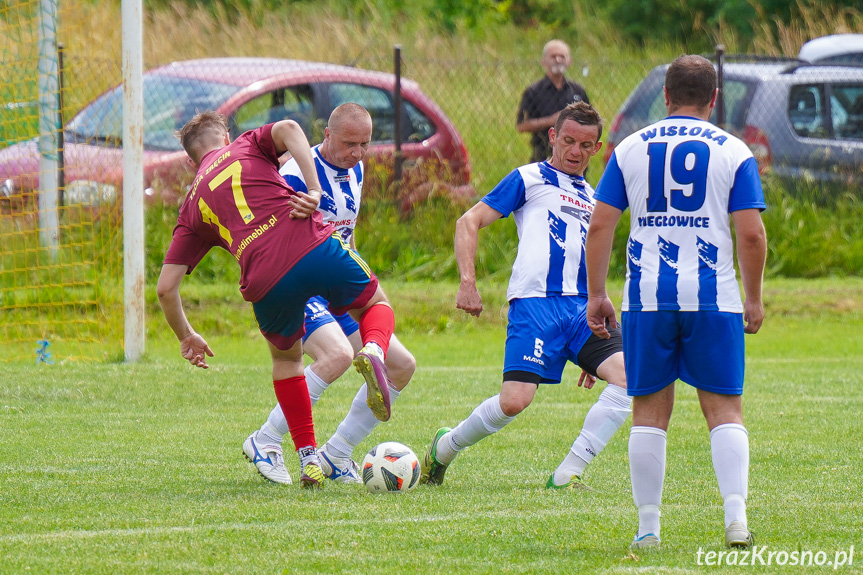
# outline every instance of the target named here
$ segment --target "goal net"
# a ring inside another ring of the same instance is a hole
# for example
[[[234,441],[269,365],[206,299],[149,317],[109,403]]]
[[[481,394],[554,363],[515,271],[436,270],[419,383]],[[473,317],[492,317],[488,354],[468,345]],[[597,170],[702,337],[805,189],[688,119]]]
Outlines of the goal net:
[[[123,295],[122,179],[110,185],[110,173],[122,178],[122,142],[112,141],[109,129],[101,142],[82,142],[75,133],[62,129],[91,99],[122,80],[121,62],[96,58],[93,54],[62,48],[65,29],[58,16],[57,0],[11,0],[0,4],[0,340],[3,344],[0,361],[60,363],[73,360],[98,361],[123,359]],[[119,161],[109,165],[88,160],[82,149],[84,143],[117,148]]]

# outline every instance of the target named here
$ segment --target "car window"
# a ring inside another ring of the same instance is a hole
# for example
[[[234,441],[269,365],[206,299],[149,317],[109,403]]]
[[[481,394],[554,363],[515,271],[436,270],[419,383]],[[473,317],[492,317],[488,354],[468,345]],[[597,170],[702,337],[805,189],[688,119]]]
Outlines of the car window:
[[[734,80],[725,80],[723,90],[726,118],[725,125],[725,129],[734,133],[741,134],[744,128],[746,119],[754,91],[755,85],[750,83]],[[717,122],[716,112],[715,109],[711,116],[711,121]]]
[[[295,120],[301,126],[308,137],[312,138],[311,132],[314,121],[314,111],[312,91],[310,86],[300,85],[268,92],[245,103],[235,112],[231,119],[231,130],[234,137],[246,131],[257,128],[263,125],[287,119]]]
[[[831,115],[835,137],[838,139],[863,140],[863,84],[857,85],[831,85]]]
[[[373,124],[372,143],[385,143],[394,141],[394,115],[392,99],[387,91],[373,87],[349,83],[331,83],[328,88],[330,107],[333,109],[344,103],[352,102],[363,106],[368,110],[372,118]]]
[[[198,112],[216,108],[238,90],[236,86],[161,75],[145,75],[143,79],[144,129],[144,148],[148,150],[179,151],[183,148],[174,135],[175,130],[179,129]],[[99,97],[80,112],[66,127],[73,141],[83,141],[101,143],[114,146],[122,146],[123,120],[123,94],[121,85]]]
[[[726,113],[726,129],[733,132],[742,132],[754,89],[754,85],[742,81],[725,79],[723,91]],[[647,108],[646,126],[667,117],[667,110],[665,104],[664,92],[661,85],[659,90]],[[710,117],[711,122],[717,123],[716,107]]]
[[[858,65],[863,64],[863,51],[858,53],[853,53],[843,54],[819,59],[815,61],[822,64],[853,64]]]
[[[410,102],[405,101],[405,107],[410,125],[407,136],[405,140],[409,142],[420,142],[429,138],[435,133],[435,126],[431,120]]]
[[[792,87],[789,96],[788,114],[793,130],[800,136],[822,138],[828,137],[828,132],[824,124],[824,100],[823,87],[816,85],[797,85]]]

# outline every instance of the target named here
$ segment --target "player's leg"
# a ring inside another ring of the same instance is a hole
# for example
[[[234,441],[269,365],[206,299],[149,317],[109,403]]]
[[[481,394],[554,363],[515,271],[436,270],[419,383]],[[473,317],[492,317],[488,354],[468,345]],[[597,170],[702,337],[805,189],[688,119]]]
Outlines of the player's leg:
[[[503,382],[500,394],[490,397],[477,406],[469,416],[452,429],[444,427],[438,430],[423,460],[420,482],[435,485],[441,485],[448,466],[462,450],[499,431],[509,423],[530,404],[536,392],[539,382],[539,375],[526,373],[520,375],[536,376],[537,382],[532,382],[508,380]],[[514,377],[510,371],[504,377]]]
[[[270,349],[273,361],[273,378],[275,391],[279,405],[286,419],[295,450],[299,456],[302,470],[301,486],[305,488],[321,487],[324,479],[317,453],[310,398],[303,370],[302,343],[299,339],[287,350],[281,350],[270,342]]]
[[[687,341],[691,341],[692,347],[685,347],[681,379],[697,387],[700,404],[709,429],[713,464],[723,502],[725,515],[725,545],[736,547],[752,546],[752,536],[748,529],[746,502],[748,491],[749,450],[748,432],[743,424],[742,411],[742,399],[745,357],[742,314],[711,312],[694,314],[687,326],[689,330]]]
[[[487,399],[482,403],[464,420],[453,429],[443,428],[438,430],[422,462],[421,483],[441,484],[447,467],[460,451],[497,432],[510,422],[533,401],[539,383],[559,383],[566,360],[565,349],[565,336],[561,331],[559,321],[561,312],[550,298],[532,298],[528,299],[514,299],[510,304],[505,352],[503,382],[500,394]]]
[[[386,359],[395,322],[394,313],[379,285],[369,304],[349,313],[359,324],[359,331],[363,346],[354,358],[353,364],[355,368],[363,377],[367,385],[367,402],[375,417],[382,421],[388,421],[391,415],[390,385],[386,363]]]
[[[354,359],[354,365],[369,385],[369,406],[379,420],[386,421],[390,416],[390,402],[385,359],[395,324],[395,317],[375,276],[361,257],[346,244],[339,235],[335,234],[303,258],[300,262],[310,261],[303,267],[312,279],[313,294],[319,294],[329,302],[330,313],[340,315],[350,311],[352,317],[358,321],[363,347]]]
[[[622,316],[623,352],[625,358],[628,394],[633,397],[633,423],[629,440],[630,471],[634,502],[638,510],[639,526],[631,547],[638,548],[658,547],[660,543],[660,508],[665,473],[667,429],[674,403],[674,381],[678,378],[679,352],[676,344],[679,334],[678,315],[673,312],[624,312]]]
[[[308,488],[321,486],[324,478],[318,460],[309,393],[303,370],[303,353],[301,337],[303,333],[304,310],[310,291],[304,283],[308,270],[298,263],[279,280],[262,299],[252,304],[259,327],[268,343],[273,363],[273,385],[279,405],[285,417],[294,445],[300,458],[302,468],[301,487]]]
[[[638,548],[658,547],[660,538],[660,512],[666,465],[667,429],[674,403],[674,383],[657,392],[633,398],[633,424],[630,435],[628,448],[633,499],[638,511],[639,526],[631,547]]]
[[[360,480],[356,464],[352,458],[355,447],[369,436],[374,429],[380,422],[368,406],[368,384],[364,383],[355,396],[348,412],[335,432],[320,450],[323,470],[330,478],[338,481],[351,482]],[[408,383],[416,367],[414,358],[394,334],[391,338],[386,363],[391,378],[389,389],[391,407],[397,399],[401,391]],[[348,338],[357,351],[363,346],[359,333],[356,329]]]
[[[309,300],[306,305],[304,322],[303,351],[315,361],[303,370],[313,408],[326,388],[350,367],[354,353],[350,343],[327,308],[327,302],[322,298],[316,297]],[[288,425],[281,408],[277,403],[256,435],[269,443],[280,444],[284,436],[288,432]]]
[[[741,396],[724,395],[698,390],[699,400],[710,430],[710,439],[713,464],[723,502],[725,516],[726,544],[735,547],[748,547],[753,543],[748,528],[746,505],[748,494],[749,447],[748,432],[742,422]]]
[[[416,361],[414,357],[411,353],[397,337],[394,333],[390,340],[390,344],[386,362],[389,378],[393,388],[400,392],[407,386],[416,370]]]
[[[587,326],[583,313],[579,313],[576,334],[570,348],[572,352],[570,356],[584,371],[609,383],[586,415],[581,432],[573,443],[567,455],[546,483],[546,488],[567,489],[586,487],[581,478],[588,464],[601,452],[629,415],[631,402],[626,390],[626,376],[622,350],[622,336],[619,328],[609,328],[610,338],[605,340],[590,333],[585,341],[582,332]]]

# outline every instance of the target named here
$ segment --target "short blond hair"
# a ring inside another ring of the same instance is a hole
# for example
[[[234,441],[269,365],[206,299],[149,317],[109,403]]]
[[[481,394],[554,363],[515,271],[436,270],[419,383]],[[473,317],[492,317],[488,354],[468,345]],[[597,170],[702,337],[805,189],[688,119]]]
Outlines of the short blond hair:
[[[229,132],[226,118],[220,113],[211,110],[198,113],[178,131],[176,135],[187,154],[196,165],[200,165],[201,157],[213,149],[222,147],[225,134]]]

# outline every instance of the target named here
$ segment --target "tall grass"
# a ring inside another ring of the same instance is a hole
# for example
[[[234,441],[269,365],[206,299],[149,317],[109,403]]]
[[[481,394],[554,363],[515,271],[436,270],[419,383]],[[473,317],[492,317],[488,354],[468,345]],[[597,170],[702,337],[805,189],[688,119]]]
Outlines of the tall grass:
[[[759,32],[752,44],[756,52],[773,55],[796,56],[802,44],[814,38],[831,34],[863,32],[863,7],[858,3],[853,3],[841,8],[831,6],[826,8],[818,4],[797,0],[796,8],[802,16],[787,23],[776,21],[763,14]]]

